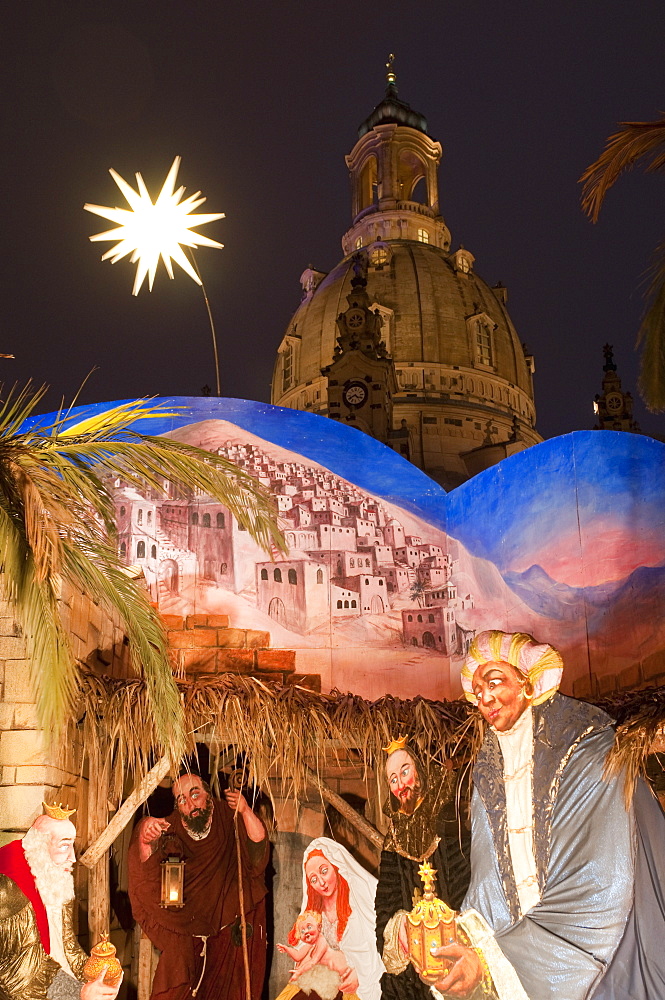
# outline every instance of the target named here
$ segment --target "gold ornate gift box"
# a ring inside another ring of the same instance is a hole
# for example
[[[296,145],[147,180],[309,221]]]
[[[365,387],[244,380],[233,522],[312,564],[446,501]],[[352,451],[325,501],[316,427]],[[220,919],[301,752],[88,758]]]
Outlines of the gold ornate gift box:
[[[433,889],[436,871],[426,862],[419,867],[419,874],[424,884],[424,894],[418,901],[411,913],[407,914],[406,925],[410,961],[420,976],[432,982],[440,980],[447,975],[453,964],[449,959],[433,955],[433,950],[456,942],[455,912],[444,902],[435,895]]]

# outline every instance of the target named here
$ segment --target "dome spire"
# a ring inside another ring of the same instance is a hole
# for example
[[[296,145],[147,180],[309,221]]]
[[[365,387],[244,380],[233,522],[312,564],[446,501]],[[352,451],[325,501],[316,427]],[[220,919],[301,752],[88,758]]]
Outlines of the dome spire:
[[[387,70],[386,78],[388,86],[387,88],[387,92],[393,91],[395,93],[397,92],[396,81],[396,75],[394,71],[395,53],[389,53],[388,60],[385,65]]]

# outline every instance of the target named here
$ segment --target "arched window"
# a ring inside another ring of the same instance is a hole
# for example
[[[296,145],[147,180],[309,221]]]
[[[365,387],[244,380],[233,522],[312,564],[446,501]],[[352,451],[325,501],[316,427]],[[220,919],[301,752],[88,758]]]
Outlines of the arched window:
[[[283,392],[291,387],[294,382],[294,346],[291,341],[287,341],[282,357],[282,374]]]
[[[147,523],[149,526],[152,522],[152,511],[148,511],[147,514]]]
[[[197,512],[193,512],[191,515],[191,524],[195,526],[198,525],[199,521],[198,514]]]
[[[352,600],[351,603],[351,608],[355,608],[357,607],[357,603],[356,600]]]
[[[346,600],[344,602],[344,608],[349,608],[349,602],[350,601]]]
[[[320,569],[317,570],[316,579],[316,583],[318,584],[322,584],[323,582],[323,571]]]
[[[138,509],[137,514],[137,522],[138,524],[142,524],[143,518],[143,511],[142,509]]]
[[[337,609],[341,609],[343,608],[343,604],[341,600],[338,600],[337,603]]]
[[[121,506],[120,509],[119,514],[120,512],[120,516],[124,516],[126,512],[126,508],[123,506]]]
[[[274,569],[273,577],[275,582],[281,583],[282,581],[282,576],[281,571],[278,567]]]
[[[379,582],[378,580],[379,586],[383,586],[384,582],[382,578],[379,578]]]
[[[156,545],[152,545],[151,548],[151,558],[156,560],[157,556],[157,549]]]
[[[350,559],[350,567],[353,568],[355,567],[355,561],[353,557],[351,558]]]
[[[126,557],[127,547],[126,543],[127,542],[123,541],[120,546],[120,553],[121,557]]]
[[[408,615],[407,617],[409,622],[411,622],[413,621],[413,617],[412,615]]]
[[[433,614],[431,614],[428,616],[428,620],[430,623],[434,623],[435,619]]]
[[[145,543],[142,539],[137,544],[137,558],[145,558]]]
[[[423,620],[422,616],[420,613],[417,617],[418,622],[422,622]]]
[[[211,518],[209,513],[205,513],[203,516],[202,523],[203,527],[207,527],[207,528],[211,527]]]
[[[297,585],[297,573],[295,569],[288,569],[288,580],[289,584],[293,585]]]
[[[260,579],[263,580],[267,581],[268,579],[268,572],[266,568],[262,568],[260,572]]]
[[[216,516],[216,525],[219,530],[225,528],[225,518],[223,513],[218,512]]]
[[[429,244],[429,234],[427,230],[423,228],[419,228],[417,232],[418,241],[422,243]]]
[[[368,569],[370,566],[370,561],[368,557],[365,562],[365,565]]]

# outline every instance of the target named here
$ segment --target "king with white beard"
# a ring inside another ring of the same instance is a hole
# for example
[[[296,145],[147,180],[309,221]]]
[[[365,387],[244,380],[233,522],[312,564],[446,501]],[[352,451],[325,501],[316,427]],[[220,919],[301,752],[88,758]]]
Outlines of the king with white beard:
[[[0,997],[17,1000],[114,1000],[120,987],[107,987],[103,982],[104,970],[93,983],[82,983],[82,972],[87,956],[77,943],[73,928],[74,885],[72,870],[75,862],[74,845],[76,830],[69,817],[75,811],[44,805],[45,813],[37,818],[22,840],[15,840],[0,849]]]

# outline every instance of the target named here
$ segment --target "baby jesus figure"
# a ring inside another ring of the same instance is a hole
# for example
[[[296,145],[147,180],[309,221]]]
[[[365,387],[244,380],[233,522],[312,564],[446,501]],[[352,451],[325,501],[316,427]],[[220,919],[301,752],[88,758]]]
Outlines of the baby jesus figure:
[[[295,969],[291,970],[290,984],[298,983],[298,987],[308,995],[313,989],[324,1000],[334,1000],[338,993],[341,978],[348,968],[348,963],[343,952],[330,946],[322,932],[322,913],[308,910],[300,914],[297,918],[291,936],[298,942],[293,946],[276,943],[277,950],[291,957],[296,963]],[[286,994],[295,995],[289,990],[285,990],[277,1000],[286,1000]],[[347,995],[347,1000],[353,1000],[355,994]]]

